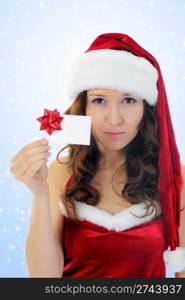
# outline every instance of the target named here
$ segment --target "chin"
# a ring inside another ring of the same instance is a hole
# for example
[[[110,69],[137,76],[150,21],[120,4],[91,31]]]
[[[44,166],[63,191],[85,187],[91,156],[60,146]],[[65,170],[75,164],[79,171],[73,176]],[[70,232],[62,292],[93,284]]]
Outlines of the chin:
[[[113,151],[119,151],[126,147],[128,145],[126,144],[125,143],[120,145],[119,143],[119,145],[117,144],[118,145],[111,143],[113,144],[106,145],[108,144],[104,145],[106,144],[102,145],[107,149]]]
[[[126,147],[128,145],[129,141],[128,140],[128,144],[127,141],[122,142],[120,141],[115,142],[117,141],[112,141],[112,143],[108,143],[108,142],[103,140],[102,138],[102,140],[99,138],[95,138],[97,144],[100,151],[104,149],[106,149],[110,151],[119,151]]]

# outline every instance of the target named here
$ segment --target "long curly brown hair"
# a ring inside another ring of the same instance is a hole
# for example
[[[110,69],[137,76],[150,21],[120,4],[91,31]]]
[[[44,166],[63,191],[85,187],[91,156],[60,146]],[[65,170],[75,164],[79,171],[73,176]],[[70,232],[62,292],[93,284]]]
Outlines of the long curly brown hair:
[[[130,203],[133,204],[145,202],[147,210],[145,216],[148,215],[149,207],[152,206],[151,214],[155,208],[156,210],[155,202],[159,201],[158,188],[158,181],[159,173],[158,162],[160,146],[159,141],[158,123],[157,116],[157,104],[154,106],[149,105],[145,99],[143,99],[144,105],[144,112],[137,135],[135,137],[124,149],[126,156],[126,161],[117,168],[112,178],[112,183],[115,176],[123,166],[127,174],[127,182],[124,186],[120,195]],[[93,136],[91,134],[90,146],[69,144],[60,150],[57,156],[58,163],[64,163],[59,160],[59,155],[64,149],[68,148],[68,156],[67,167],[72,170],[72,179],[66,187],[64,195],[62,197],[62,201],[69,216],[78,222],[78,217],[73,200],[84,202],[91,205],[96,205],[100,200],[101,195],[99,191],[91,185],[91,182],[97,172],[101,156],[99,149]],[[81,115],[85,115],[87,102],[87,91],[82,91],[78,96],[64,114]],[[69,208],[72,208],[75,219],[72,216]],[[115,188],[114,191],[118,194]]]

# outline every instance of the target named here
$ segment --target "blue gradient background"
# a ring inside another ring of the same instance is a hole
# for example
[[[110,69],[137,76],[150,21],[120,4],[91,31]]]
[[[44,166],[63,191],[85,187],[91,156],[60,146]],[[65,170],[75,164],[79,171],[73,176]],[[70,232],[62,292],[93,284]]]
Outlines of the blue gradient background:
[[[159,0],[122,1],[118,0],[96,1],[73,1],[69,0],[37,1],[21,1],[0,0],[0,100],[1,124],[0,128],[1,138],[0,173],[0,277],[27,277],[24,253],[24,245],[29,226],[29,222],[32,199],[31,194],[23,184],[15,180],[13,175],[9,171],[11,158],[26,144],[43,136],[43,132],[39,132],[39,124],[35,119],[43,114],[44,108],[53,109],[57,108],[61,112],[69,106],[70,102],[66,94],[66,85],[69,75],[71,61],[87,49],[97,35],[108,32],[121,32],[130,35],[142,46],[154,55],[160,64],[166,87],[172,119],[182,163],[185,163],[185,133],[183,128],[185,105],[184,97],[185,90],[185,1]],[[60,149],[51,149],[52,153],[49,162],[53,160]],[[173,273],[168,272],[166,277],[174,277]]]

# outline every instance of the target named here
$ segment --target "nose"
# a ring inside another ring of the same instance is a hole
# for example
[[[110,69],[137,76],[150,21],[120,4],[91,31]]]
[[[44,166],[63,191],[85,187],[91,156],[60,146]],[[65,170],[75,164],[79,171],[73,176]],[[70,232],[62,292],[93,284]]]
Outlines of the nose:
[[[106,120],[110,125],[115,126],[119,125],[123,120],[123,118],[120,112],[120,111],[119,107],[114,106],[110,106],[106,113]]]

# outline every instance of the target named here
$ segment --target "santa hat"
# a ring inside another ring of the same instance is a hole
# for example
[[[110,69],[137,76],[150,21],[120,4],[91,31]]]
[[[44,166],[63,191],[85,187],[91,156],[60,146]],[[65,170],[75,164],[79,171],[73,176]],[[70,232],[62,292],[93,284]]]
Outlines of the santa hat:
[[[69,95],[72,100],[82,91],[92,88],[101,88],[114,89],[125,92],[131,93],[144,99],[151,105],[158,103],[157,108],[157,113],[159,129],[160,149],[158,166],[160,171],[158,185],[158,189],[161,205],[163,218],[167,240],[171,250],[175,250],[179,243],[180,209],[182,183],[180,158],[175,139],[167,98],[164,82],[159,65],[155,58],[128,35],[120,33],[107,33],[99,35],[81,57],[77,60],[73,66],[70,82],[68,88]]]

